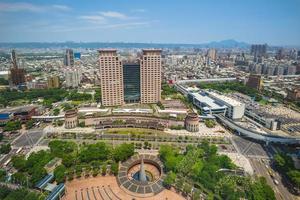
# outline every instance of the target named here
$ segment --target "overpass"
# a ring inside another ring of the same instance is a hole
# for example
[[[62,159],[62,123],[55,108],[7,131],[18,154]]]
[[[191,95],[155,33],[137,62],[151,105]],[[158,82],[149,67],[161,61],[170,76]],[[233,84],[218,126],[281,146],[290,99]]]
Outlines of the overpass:
[[[180,84],[195,83],[208,82],[206,83],[215,82],[232,82],[237,80],[237,78],[214,78],[210,79],[200,79],[184,80],[180,80],[176,82],[176,84]]]
[[[260,141],[266,142],[268,144],[269,142],[273,143],[290,144],[296,145],[300,145],[300,138],[298,137],[289,137],[265,134],[252,130],[247,129],[247,128],[240,125],[234,122],[233,120],[226,118],[223,116],[219,114],[215,114],[216,118],[219,119],[222,123],[226,125],[230,128],[237,131],[240,134],[245,136],[246,137]]]
[[[42,116],[32,116],[31,118],[34,120],[49,121],[55,120],[56,119],[60,119],[58,120],[64,119],[64,115],[60,115],[54,116],[44,115],[46,116],[40,115]]]

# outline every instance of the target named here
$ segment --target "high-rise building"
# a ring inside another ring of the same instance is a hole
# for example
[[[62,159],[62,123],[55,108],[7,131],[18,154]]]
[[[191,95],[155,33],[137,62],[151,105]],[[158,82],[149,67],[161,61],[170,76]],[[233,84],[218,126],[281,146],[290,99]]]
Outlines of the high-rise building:
[[[287,66],[287,68],[286,73],[287,71],[286,75],[295,75],[296,73],[297,67],[293,65],[291,65]]]
[[[215,61],[217,57],[217,53],[216,49],[209,49],[207,53],[207,56],[210,60]]]
[[[15,86],[17,86],[25,83],[25,69],[21,68],[18,68],[17,58],[15,50],[12,50],[11,55],[12,66],[10,70],[10,74],[11,84]]]
[[[65,70],[65,74],[66,86],[68,88],[77,88],[79,85],[81,81],[81,70],[77,68],[68,68]]]
[[[247,86],[258,90],[261,90],[262,84],[261,75],[250,74],[249,78],[248,76],[248,81],[246,83]]]
[[[72,49],[66,49],[66,53],[64,59],[64,65],[66,66],[70,66],[70,67],[74,66],[74,54]]]
[[[140,67],[141,75],[141,103],[156,103],[160,101],[161,99],[161,61],[161,50],[147,50],[143,49],[140,63],[141,69]]]
[[[131,103],[134,102],[139,102],[140,100],[141,93],[140,92],[140,64],[137,62],[133,63],[124,63],[123,66],[123,73],[124,93],[124,98],[125,102]]]
[[[280,76],[284,75],[284,67],[280,66],[276,66],[275,75]]]
[[[254,57],[254,61],[258,61],[261,60],[262,57],[266,57],[267,55],[267,44],[253,44],[255,45],[251,45],[251,53]]]
[[[287,89],[287,97],[286,97],[287,99],[292,101],[296,101],[300,100],[300,88],[298,87],[293,88]]]
[[[48,88],[59,88],[60,87],[60,83],[59,78],[58,76],[50,76],[52,77],[48,77],[47,82]]]
[[[115,49],[104,49],[99,51],[100,76],[101,87],[102,105],[105,106],[113,106],[122,105],[124,102],[123,79],[123,69],[122,64],[119,58]]]
[[[283,48],[279,48],[281,49],[278,49],[275,57],[277,60],[282,60],[284,57],[284,52]]]

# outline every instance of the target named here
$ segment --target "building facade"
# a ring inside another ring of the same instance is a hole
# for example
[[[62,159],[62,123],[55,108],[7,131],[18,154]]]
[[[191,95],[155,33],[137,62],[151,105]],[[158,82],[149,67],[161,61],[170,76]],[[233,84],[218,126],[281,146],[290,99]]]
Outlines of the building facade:
[[[81,70],[77,68],[68,68],[65,70],[65,74],[66,86],[68,88],[76,88],[80,85],[81,79]]]
[[[266,57],[267,55],[267,44],[253,44],[255,45],[251,45],[251,53],[254,57],[255,58],[262,57]]]
[[[102,105],[105,106],[116,106],[124,104],[124,100],[123,79],[123,69],[122,64],[117,54],[117,51],[113,49],[104,49],[99,51],[100,76],[101,87]]]
[[[66,66],[73,67],[74,65],[74,54],[72,49],[66,49],[66,51],[64,59],[64,65]]]
[[[12,85],[17,86],[21,85],[25,83],[25,69],[21,68],[18,67],[17,58],[17,56],[15,50],[12,50],[11,54],[11,58],[12,66],[10,69],[10,77]]]
[[[130,103],[140,102],[140,95],[141,97],[140,88],[140,67],[139,63],[125,63],[127,64],[123,64],[123,73],[124,93],[124,98],[125,102]]]
[[[161,99],[161,61],[161,50],[143,50],[142,53],[140,64],[141,68],[140,69],[140,73],[141,81],[140,79],[141,91],[141,103],[156,103],[160,101]]]
[[[77,111],[78,110],[68,110],[67,112],[66,110],[65,117],[65,128],[69,129],[77,127],[78,122]]]
[[[190,113],[186,116],[185,121],[185,129],[190,132],[198,132],[199,130],[199,118],[197,114],[195,113]]]
[[[251,74],[248,78],[248,80],[246,84],[246,86],[251,87],[249,88],[253,88],[257,90],[261,90],[262,86],[262,84],[261,75],[259,75]]]
[[[60,87],[60,83],[59,78],[58,76],[50,76],[52,77],[48,77],[47,82],[48,88],[59,88]]]
[[[217,50],[215,49],[209,49],[207,52],[207,56],[210,60],[215,61],[217,58]]]

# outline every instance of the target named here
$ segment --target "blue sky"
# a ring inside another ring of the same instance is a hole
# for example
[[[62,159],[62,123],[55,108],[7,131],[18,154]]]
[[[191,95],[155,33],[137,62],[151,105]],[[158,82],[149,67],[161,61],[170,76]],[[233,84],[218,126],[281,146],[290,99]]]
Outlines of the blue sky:
[[[0,42],[48,42],[59,41],[106,42],[147,42],[170,43],[200,43],[230,39],[252,43],[266,43],[274,45],[300,45],[300,0],[54,0],[50,1],[42,0],[0,0]]]

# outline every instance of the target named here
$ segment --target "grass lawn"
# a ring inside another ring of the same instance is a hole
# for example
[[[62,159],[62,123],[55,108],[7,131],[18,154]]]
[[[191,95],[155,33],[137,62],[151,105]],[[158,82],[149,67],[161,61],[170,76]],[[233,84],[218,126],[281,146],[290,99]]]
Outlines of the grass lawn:
[[[30,103],[29,102],[28,100],[22,99],[17,99],[19,100],[15,100],[11,102],[11,105],[16,106],[20,106],[26,104]]]
[[[157,134],[158,135],[166,135],[168,134],[162,131],[150,129],[136,128],[110,128],[112,129],[108,129],[106,133],[117,134],[129,134],[127,133],[138,135],[142,135],[144,134],[149,135],[153,135]]]
[[[259,102],[260,105],[267,105],[268,103],[268,101],[264,99],[261,99]]]

